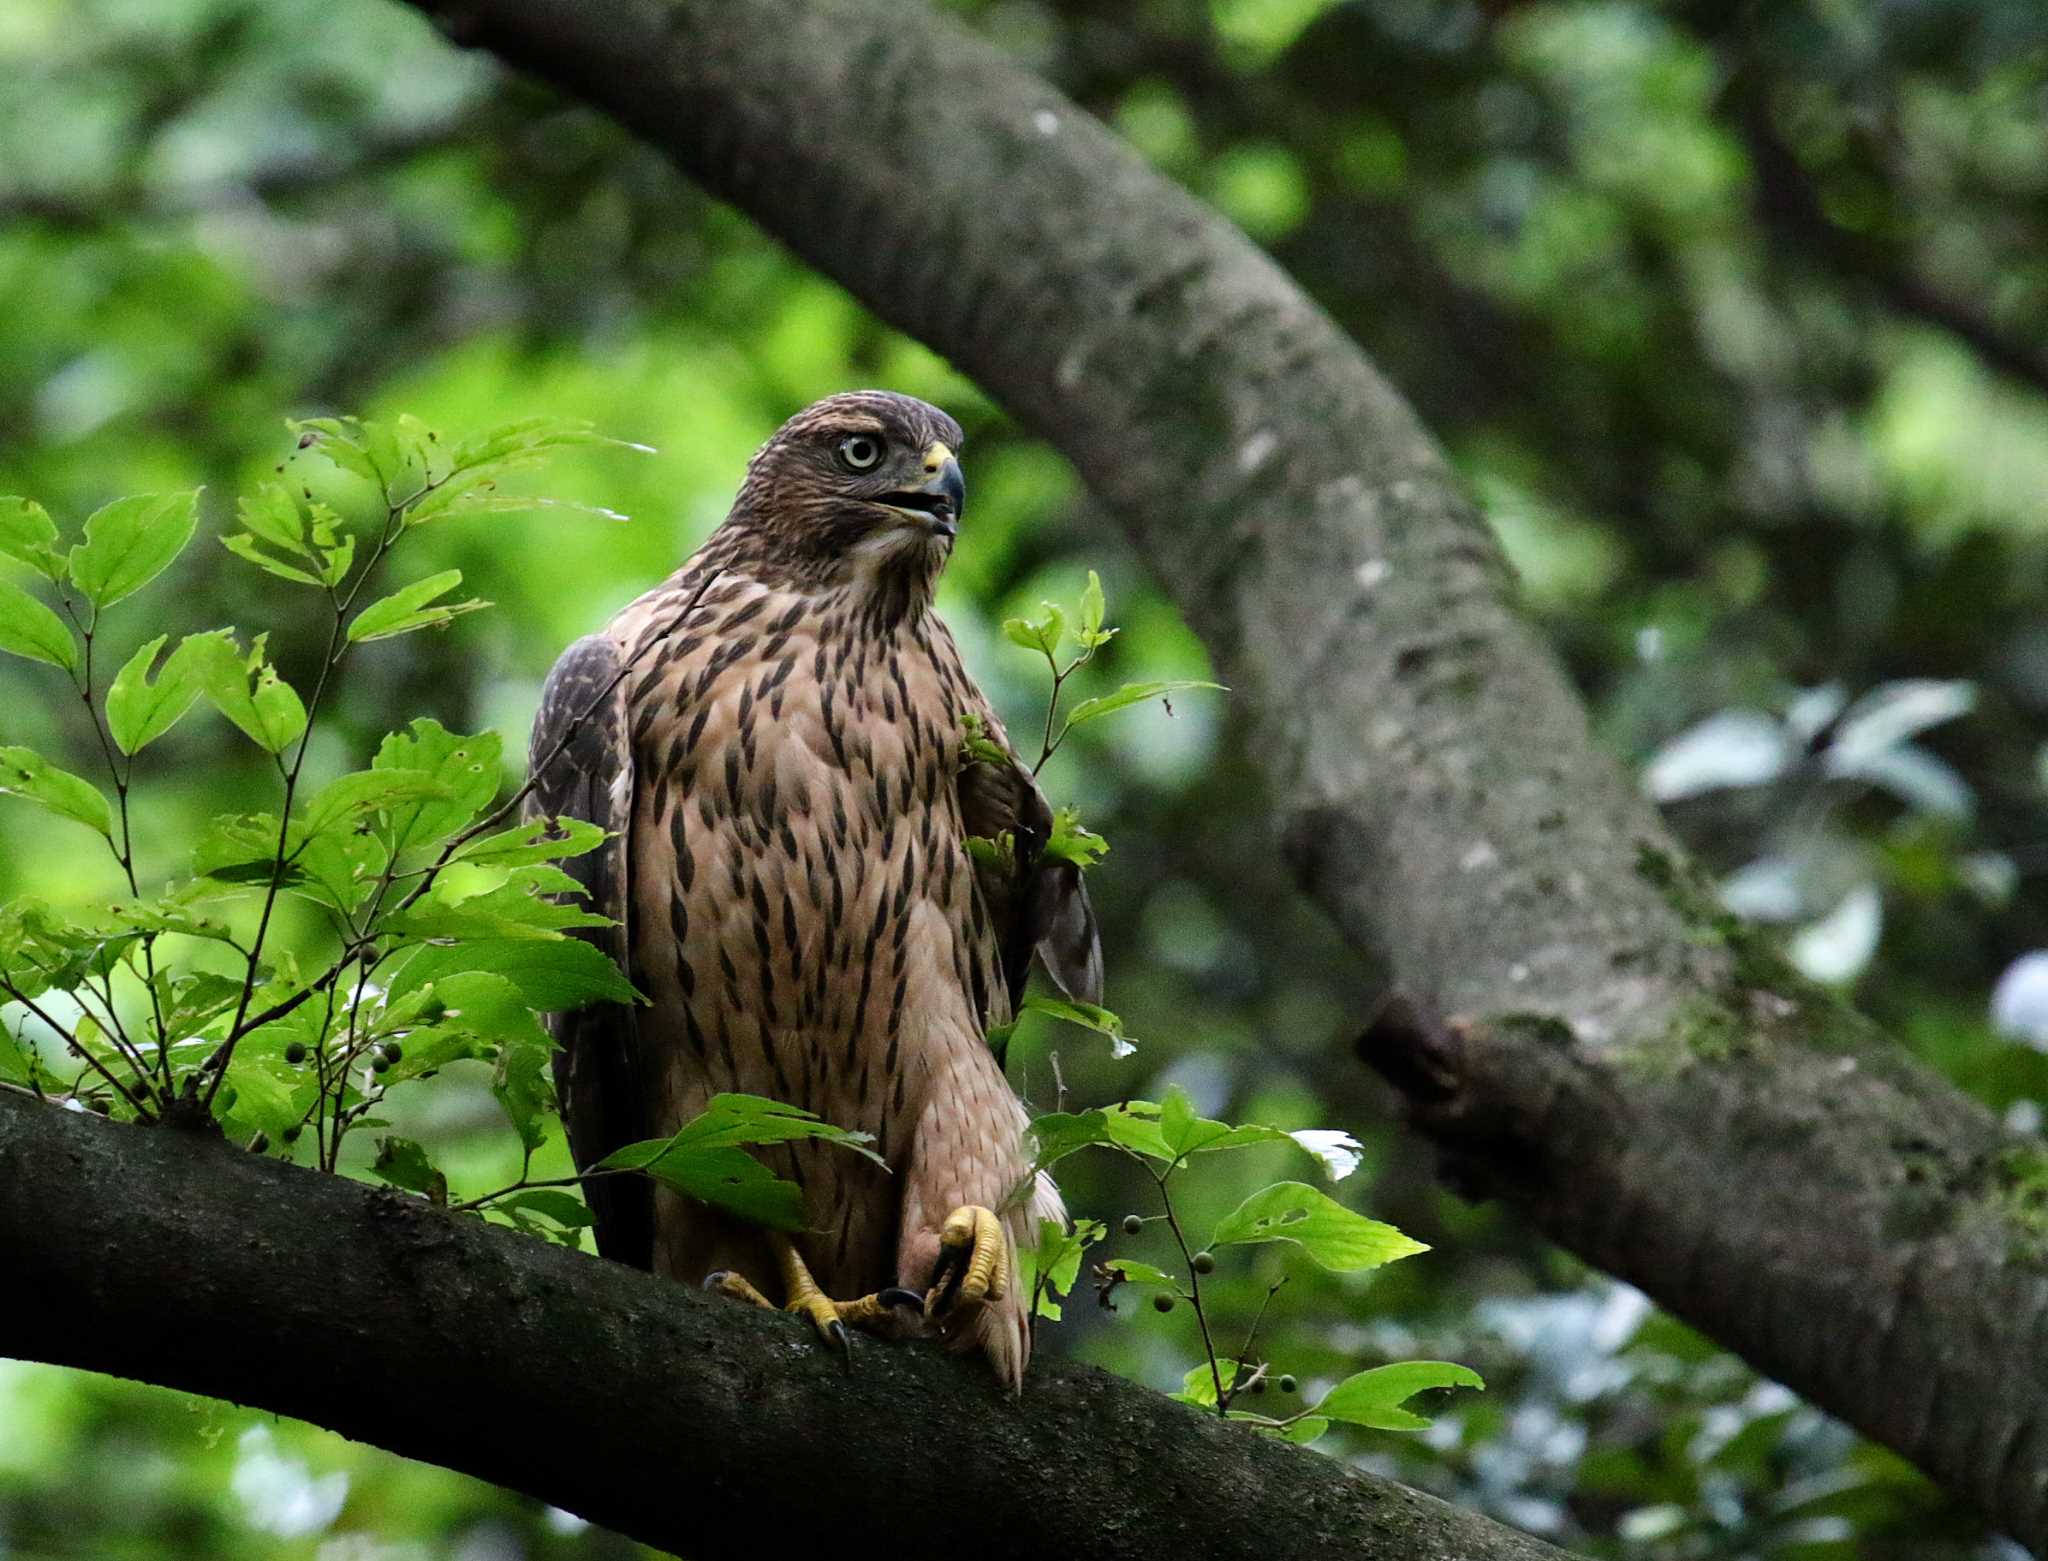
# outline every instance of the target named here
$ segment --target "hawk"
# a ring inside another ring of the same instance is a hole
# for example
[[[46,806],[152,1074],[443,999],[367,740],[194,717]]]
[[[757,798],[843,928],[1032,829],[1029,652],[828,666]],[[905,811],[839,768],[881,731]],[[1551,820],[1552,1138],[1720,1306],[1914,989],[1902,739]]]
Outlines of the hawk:
[[[727,519],[676,573],[563,654],[548,676],[534,728],[532,815],[582,818],[610,832],[606,844],[568,864],[609,927],[587,930],[648,997],[647,1007],[601,1005],[551,1016],[562,1117],[579,1168],[630,1142],[670,1135],[723,1090],[773,1097],[870,1136],[886,1168],[821,1142],[763,1146],[757,1157],[802,1189],[805,1229],[793,1236],[764,1230],[635,1177],[587,1183],[601,1254],[767,1306],[767,1286],[844,1349],[847,1323],[892,1335],[929,1333],[984,1356],[1012,1391],[1020,1385],[1032,1340],[1015,1251],[1063,1208],[1049,1177],[1012,1199],[1029,1167],[1025,1114],[986,1035],[1015,1014],[1034,952],[1068,996],[1099,1001],[1102,965],[1096,923],[1077,867],[1044,855],[1051,810],[933,609],[933,589],[958,534],[964,498],[958,423],[935,407],[891,392],[834,395],[794,416],[754,455]],[[1016,848],[999,863],[971,857],[965,840],[1010,833]],[[999,764],[964,750],[971,717],[1009,758]]]

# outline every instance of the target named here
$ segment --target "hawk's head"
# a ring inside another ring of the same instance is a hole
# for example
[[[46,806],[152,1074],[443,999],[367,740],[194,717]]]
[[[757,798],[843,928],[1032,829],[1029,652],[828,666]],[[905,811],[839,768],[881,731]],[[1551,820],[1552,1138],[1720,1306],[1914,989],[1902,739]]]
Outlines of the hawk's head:
[[[747,532],[768,561],[786,565],[821,583],[854,583],[868,579],[894,588],[909,579],[930,579],[942,568],[959,525],[966,490],[956,453],[964,437],[958,424],[940,409],[910,397],[883,391],[856,391],[821,400],[793,417],[755,454],[728,523]]]

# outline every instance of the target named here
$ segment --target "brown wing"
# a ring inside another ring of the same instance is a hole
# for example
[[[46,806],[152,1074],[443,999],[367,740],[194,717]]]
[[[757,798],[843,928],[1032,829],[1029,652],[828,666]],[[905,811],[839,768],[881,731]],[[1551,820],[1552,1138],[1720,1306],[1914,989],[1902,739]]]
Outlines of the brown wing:
[[[1074,863],[1044,855],[1053,824],[1052,810],[1032,776],[1020,765],[975,760],[962,765],[959,782],[963,819],[969,834],[991,839],[1010,831],[1015,842],[1015,872],[1007,876],[985,864],[976,866],[983,893],[999,927],[1011,1012],[1021,1003],[1033,953],[1064,995],[1076,1001],[1101,1003],[1103,972],[1098,928],[1081,871]]]
[[[611,919],[614,925],[576,930],[631,975],[629,925],[634,765],[619,652],[608,638],[594,634],[571,645],[550,671],[536,716],[528,761],[539,768],[526,811],[529,817],[574,817],[609,831],[604,845],[560,864],[587,892],[587,908]],[[659,1136],[647,1107],[634,1009],[606,1002],[548,1016],[547,1025],[558,1045],[553,1064],[560,1109],[575,1164],[583,1169],[624,1144]],[[593,1178],[583,1188],[594,1215],[599,1252],[639,1268],[651,1267],[654,1223],[652,1184],[640,1177]]]

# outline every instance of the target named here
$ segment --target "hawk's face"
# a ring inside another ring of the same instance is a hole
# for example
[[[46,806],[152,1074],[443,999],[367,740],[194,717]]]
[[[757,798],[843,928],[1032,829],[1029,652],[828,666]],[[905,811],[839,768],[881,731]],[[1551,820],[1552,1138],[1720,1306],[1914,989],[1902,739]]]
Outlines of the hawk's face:
[[[733,518],[758,533],[784,561],[848,581],[865,576],[934,575],[943,564],[959,527],[966,489],[956,452],[963,438],[959,425],[944,412],[919,400],[887,392],[865,391],[834,396],[809,407],[786,423],[754,457]]]

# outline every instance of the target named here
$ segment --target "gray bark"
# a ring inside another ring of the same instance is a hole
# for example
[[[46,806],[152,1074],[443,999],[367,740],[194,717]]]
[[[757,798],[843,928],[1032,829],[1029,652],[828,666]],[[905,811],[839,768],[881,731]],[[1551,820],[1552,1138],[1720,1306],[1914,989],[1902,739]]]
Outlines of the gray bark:
[[[2048,1541],[2048,1434],[2039,1409],[2048,1348],[2048,1159],[1723,921],[1617,763],[1591,745],[1582,707],[1541,640],[1512,607],[1513,585],[1486,528],[1414,415],[1334,325],[1258,250],[1053,91],[988,46],[895,0],[409,0],[448,30],[615,116],[892,321],[944,353],[1063,451],[1127,527],[1250,711],[1274,820],[1304,884],[1360,951],[1389,971],[1421,1019],[1370,1032],[1367,1057],[1402,1085],[1467,1186],[1507,1199],[1548,1232],[1919,1465],[2031,1545]]]
[[[1089,1367],[1041,1363],[1021,1400],[1006,1397],[980,1362],[859,1338],[850,1372],[795,1318],[775,1316],[431,1207],[422,1199],[252,1156],[202,1135],[108,1123],[0,1090],[0,1331],[8,1352],[251,1404],[513,1487],[660,1547],[701,1558],[828,1554],[1032,1557],[1084,1552],[1142,1561],[1285,1556],[1536,1561],[1561,1554],[1528,1537],[1312,1452],[1275,1443]]]

